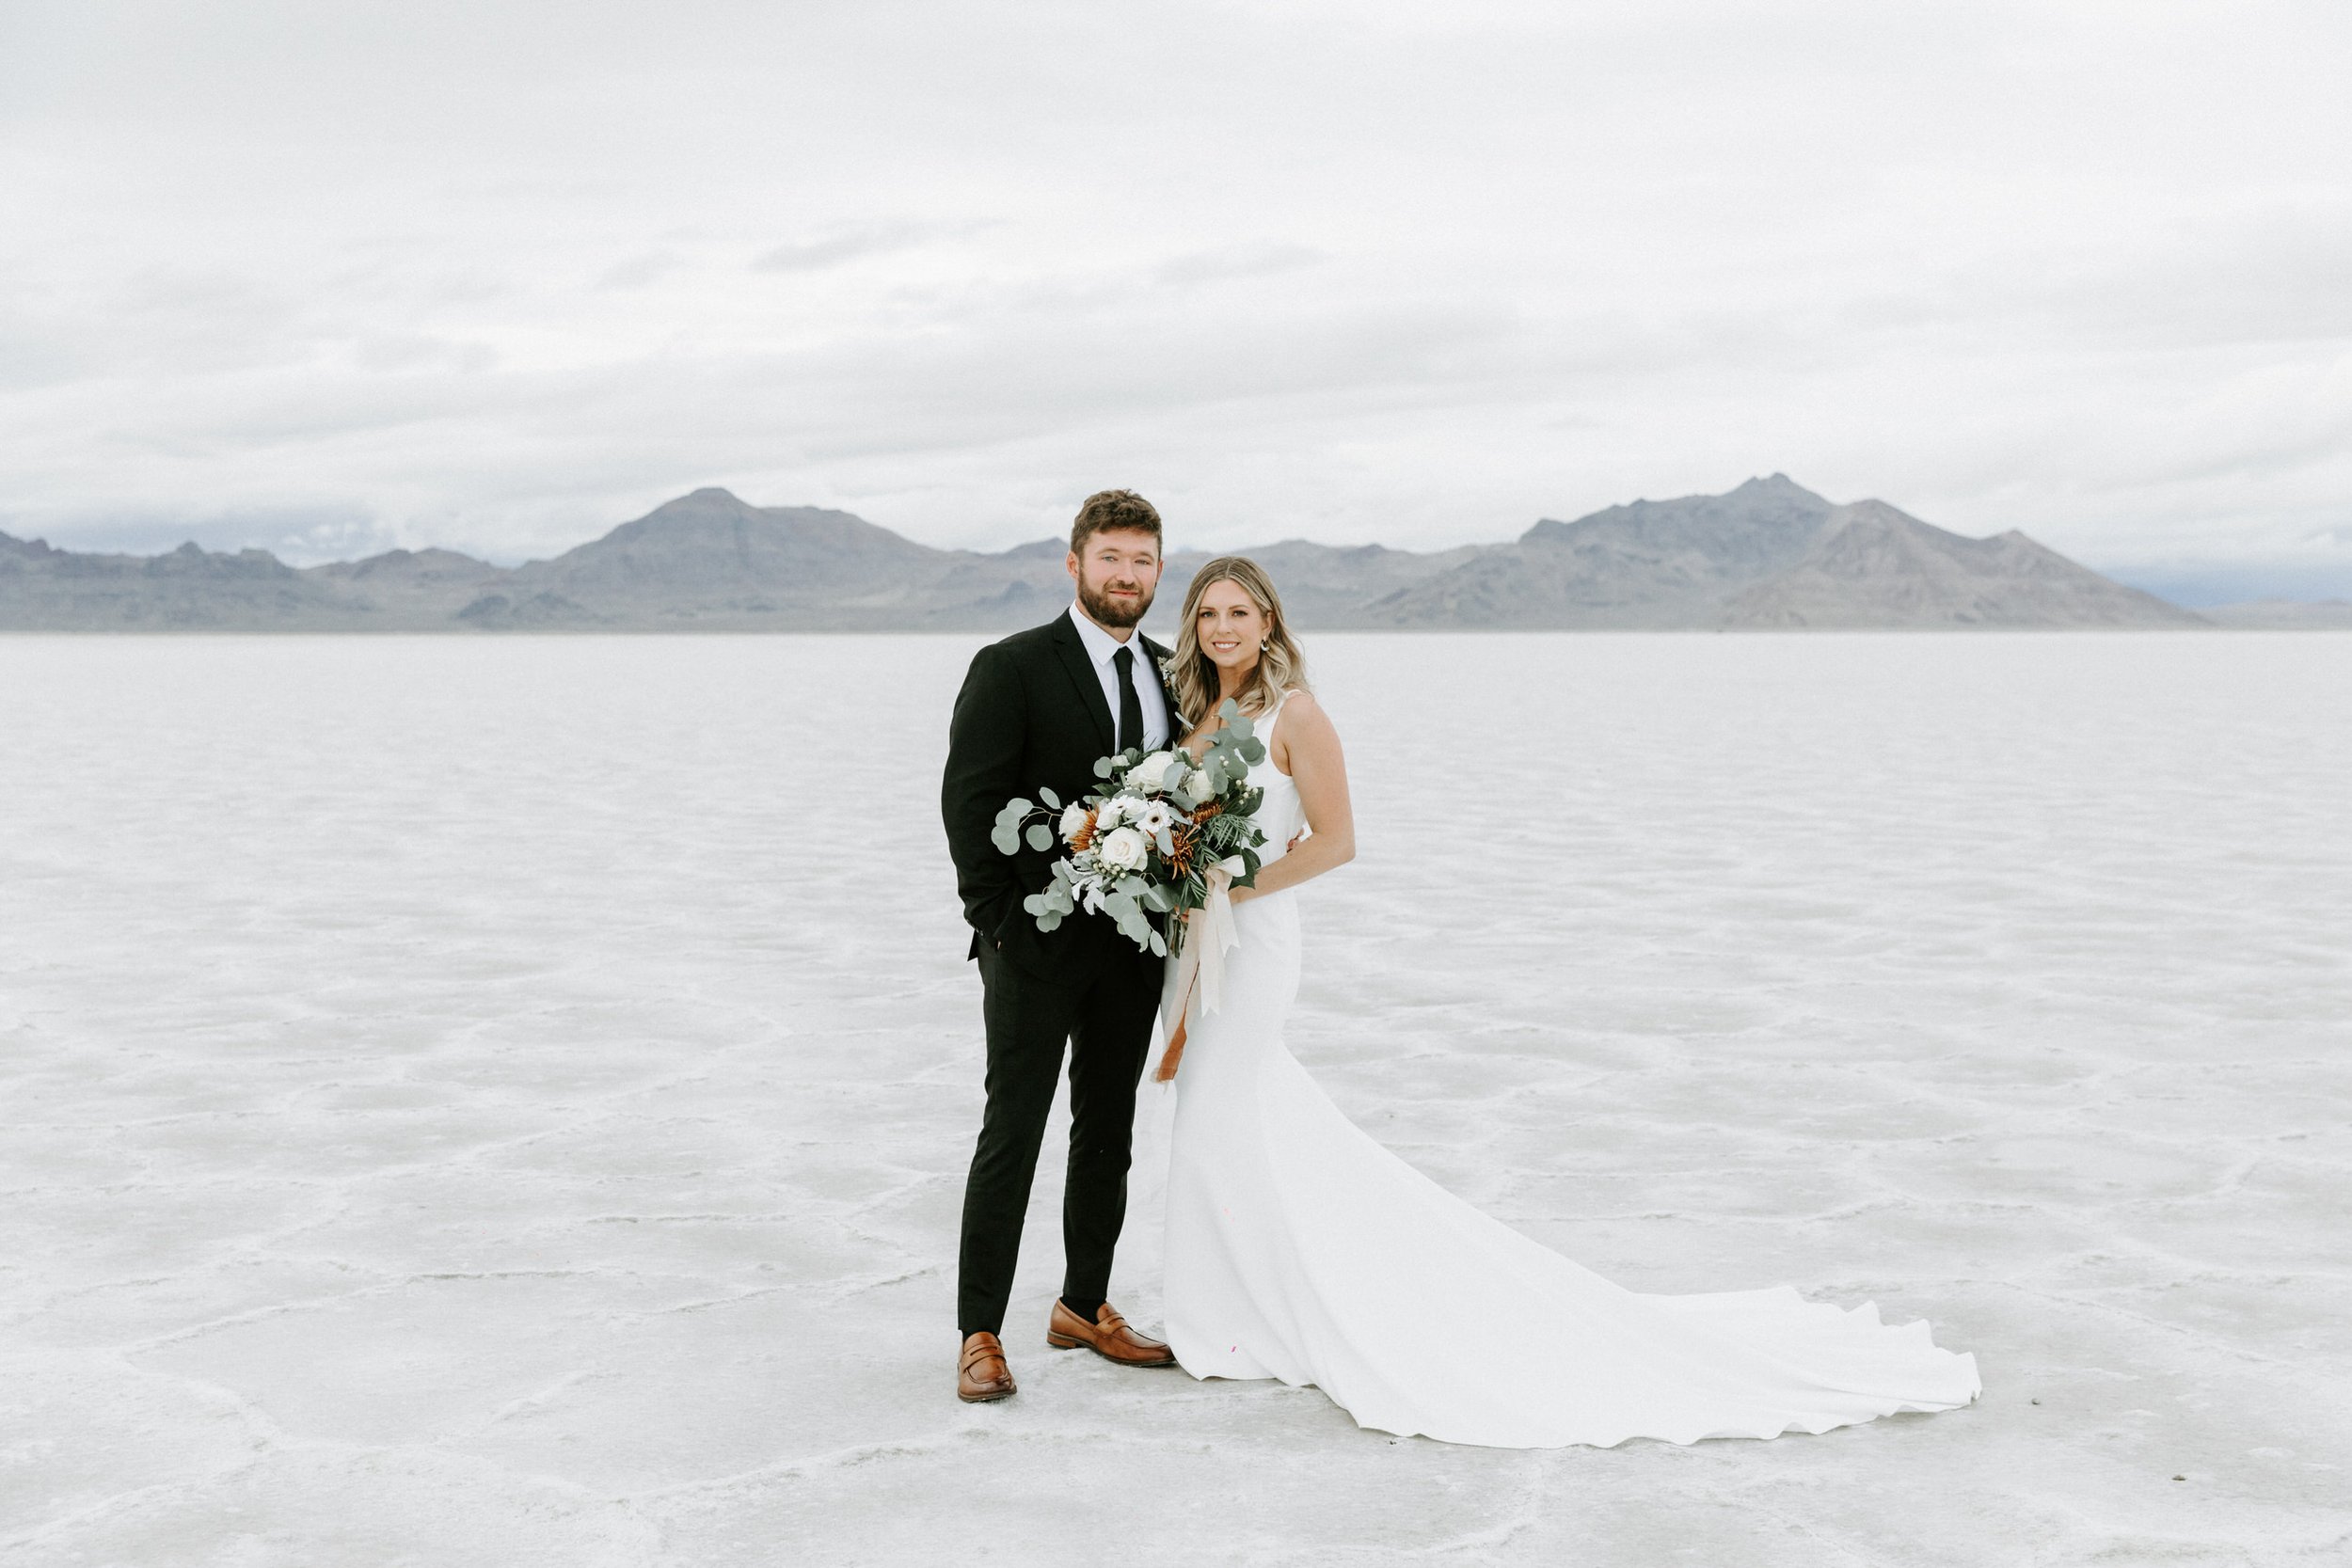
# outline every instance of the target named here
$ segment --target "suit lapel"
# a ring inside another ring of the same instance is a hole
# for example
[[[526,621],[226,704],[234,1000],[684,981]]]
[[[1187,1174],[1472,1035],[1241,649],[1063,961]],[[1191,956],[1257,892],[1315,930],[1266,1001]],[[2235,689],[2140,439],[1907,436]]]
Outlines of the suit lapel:
[[[1098,737],[1101,756],[1111,753],[1116,739],[1115,721],[1106,704],[1100,680],[1078,632],[1066,611],[1056,623],[1055,645],[1061,662],[1087,712],[1091,716]]]

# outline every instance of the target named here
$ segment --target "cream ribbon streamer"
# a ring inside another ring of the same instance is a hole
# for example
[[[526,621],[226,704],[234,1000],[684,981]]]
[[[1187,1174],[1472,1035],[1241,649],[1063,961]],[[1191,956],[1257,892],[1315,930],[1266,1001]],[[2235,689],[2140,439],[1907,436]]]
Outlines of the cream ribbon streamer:
[[[1183,998],[1162,1058],[1152,1076],[1155,1082],[1170,1082],[1176,1074],[1190,1026],[1194,1019],[1216,1012],[1221,1005],[1225,952],[1240,943],[1229,889],[1236,871],[1243,863],[1235,856],[1210,867],[1204,878],[1207,892],[1202,907],[1186,911],[1186,935],[1179,959],[1183,975]]]

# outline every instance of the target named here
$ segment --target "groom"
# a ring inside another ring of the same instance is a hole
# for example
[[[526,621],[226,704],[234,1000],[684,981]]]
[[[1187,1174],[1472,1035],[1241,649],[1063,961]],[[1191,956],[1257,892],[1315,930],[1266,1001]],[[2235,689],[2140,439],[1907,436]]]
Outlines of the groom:
[[[1091,495],[1077,512],[1066,562],[1077,602],[1047,625],[1008,638],[977,653],[954,708],[942,797],[946,831],[984,990],[986,1105],[962,1209],[958,1308],[962,1338],[957,1393],[966,1402],[1002,1399],[1017,1391],[1000,1340],[1032,1179],[1067,1043],[1073,1117],[1063,1212],[1064,1288],[1048,1319],[1048,1342],[1059,1349],[1084,1345],[1124,1366],[1172,1365],[1168,1347],[1136,1333],[1104,1299],[1123,1219],[1134,1105],[1160,993],[1161,961],[1122,937],[1106,915],[1074,914],[1042,934],[1022,901],[1045,887],[1058,848],[1004,856],[990,840],[993,821],[1008,800],[1050,789],[1066,806],[1098,787],[1093,762],[1126,748],[1161,749],[1175,740],[1174,711],[1159,667],[1168,651],[1135,630],[1152,603],[1161,569],[1161,518],[1147,500],[1128,489]]]

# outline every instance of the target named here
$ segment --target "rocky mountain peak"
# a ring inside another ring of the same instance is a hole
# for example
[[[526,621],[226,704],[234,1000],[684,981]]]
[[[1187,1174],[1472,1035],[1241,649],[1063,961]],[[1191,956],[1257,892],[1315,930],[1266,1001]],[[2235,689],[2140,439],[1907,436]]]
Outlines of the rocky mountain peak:
[[[685,494],[558,557],[508,569],[444,549],[400,550],[294,571],[263,550],[212,554],[192,543],[157,557],[72,553],[0,536],[0,630],[822,630],[1006,629],[1042,621],[1069,600],[1062,540],[1045,539],[1001,552],[933,549],[838,509],[753,506],[721,486]],[[2013,531],[1983,539],[1948,533],[1876,499],[1837,506],[1774,471],[1718,495],[1635,500],[1565,522],[1546,517],[1516,541],[1427,552],[1288,540],[1244,550],[1272,573],[1292,616],[1306,627],[1720,628],[1727,626],[2197,626],[2200,618],[2088,571]],[[1206,554],[1181,550],[1168,558],[1159,607],[1165,622]]]

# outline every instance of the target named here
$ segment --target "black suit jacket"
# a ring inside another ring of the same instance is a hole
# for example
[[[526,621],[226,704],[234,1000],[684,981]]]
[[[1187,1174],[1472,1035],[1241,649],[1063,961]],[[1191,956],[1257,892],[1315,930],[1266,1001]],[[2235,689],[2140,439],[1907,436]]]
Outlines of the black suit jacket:
[[[942,794],[943,817],[965,917],[974,929],[970,956],[991,943],[1014,966],[1041,979],[1078,984],[1092,967],[1136,950],[1106,916],[1073,913],[1052,933],[1040,932],[1022,900],[1049,884],[1053,861],[1067,852],[1057,840],[1046,852],[1023,847],[1013,857],[997,850],[990,836],[997,814],[1017,795],[1040,803],[1040,785],[1053,790],[1065,806],[1101,785],[1092,765],[1114,750],[1115,721],[1078,632],[1067,614],[983,648],[975,656],[954,707]],[[1137,632],[1136,641],[1159,681],[1171,727],[1182,724],[1159,665],[1169,650]]]

